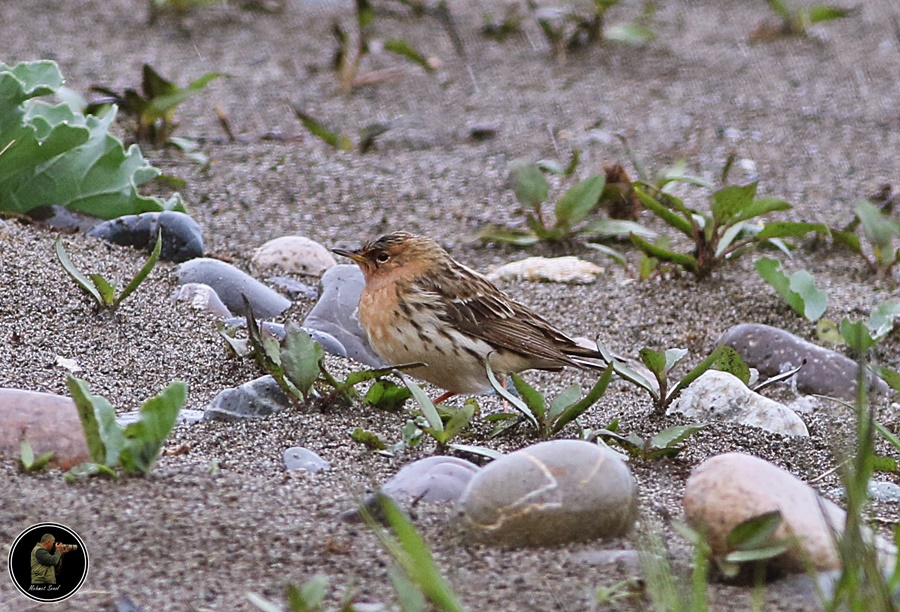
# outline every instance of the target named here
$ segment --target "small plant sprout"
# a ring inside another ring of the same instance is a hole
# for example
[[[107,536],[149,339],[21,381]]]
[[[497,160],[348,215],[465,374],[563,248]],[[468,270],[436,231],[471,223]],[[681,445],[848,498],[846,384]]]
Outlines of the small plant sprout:
[[[797,9],[790,8],[785,0],[766,0],[767,5],[775,14],[779,20],[778,24],[764,23],[757,27],[751,35],[751,40],[761,40],[773,38],[780,36],[807,36],[809,28],[814,25],[847,17],[856,12],[857,8],[844,8],[832,5],[815,5]]]
[[[866,262],[871,272],[878,278],[891,278],[892,271],[900,259],[900,224],[875,205],[868,201],[861,201],[854,209],[855,219],[844,230],[831,232],[835,242],[848,248],[862,257]],[[864,241],[854,232],[859,228]]]
[[[69,375],[67,385],[77,407],[87,443],[91,461],[71,469],[65,476],[69,479],[100,474],[116,477],[115,467],[121,467],[126,473],[144,475],[149,473],[166,439],[174,426],[179,412],[186,400],[188,386],[182,381],[171,382],[160,394],[145,401],[140,410],[139,420],[124,427],[117,424],[115,410],[105,398],[91,394],[88,384]]]
[[[574,183],[563,193],[554,206],[552,224],[543,208],[549,198],[550,184],[544,176],[544,171],[559,175],[564,179],[573,179],[580,155],[576,152],[571,163],[565,170],[554,162],[543,162],[533,163],[520,160],[513,161],[510,165],[509,184],[525,214],[526,230],[501,227],[492,225],[481,230],[478,237],[483,241],[508,243],[520,246],[527,246],[543,242],[557,242],[569,240],[579,234],[607,237],[632,233],[647,237],[654,237],[654,233],[631,221],[606,218],[588,219],[604,202],[617,206],[623,195],[619,183],[607,185],[606,172],[618,172],[622,167],[615,165],[603,172]]]
[[[779,295],[788,303],[795,312],[812,322],[819,320],[826,310],[828,298],[827,293],[816,286],[814,279],[805,269],[795,272],[789,276],[784,272],[780,260],[773,258],[761,258],[754,263],[755,268],[763,279],[774,288]]]
[[[160,232],[151,255],[138,272],[120,293],[116,294],[116,287],[99,274],[84,274],[72,263],[63,246],[60,238],[56,239],[55,246],[56,255],[66,272],[89,296],[93,298],[100,308],[114,310],[129,296],[135,291],[151,272],[159,258],[162,246],[162,232]]]
[[[121,94],[102,86],[92,86],[91,90],[109,97],[89,105],[88,112],[92,112],[101,106],[113,103],[119,105],[123,112],[134,119],[135,124],[134,137],[136,142],[160,146],[166,143],[177,126],[175,115],[176,108],[190,98],[198,94],[212,81],[226,75],[219,73],[207,73],[183,88],[163,78],[148,64],[143,64],[141,93],[128,87]]]
[[[614,419],[606,428],[591,432],[590,439],[599,438],[605,442],[615,444],[627,452],[631,457],[645,461],[651,461],[666,457],[670,458],[679,455],[684,449],[683,442],[708,425],[702,423],[698,423],[682,426],[669,427],[648,439],[642,438],[632,431],[627,436],[619,433],[619,419]]]
[[[469,426],[477,408],[477,402],[472,398],[467,399],[462,408],[457,409],[444,407],[442,414],[421,387],[407,376],[401,375],[404,382],[419,406],[425,423],[416,423],[424,433],[428,434],[436,441],[439,453],[447,447],[449,442]]]
[[[329,578],[323,574],[316,574],[299,587],[294,584],[288,584],[285,590],[285,596],[288,612],[323,612],[329,608],[324,607],[330,584]],[[263,612],[284,612],[285,608],[255,593],[251,592],[246,595],[249,602]],[[339,612],[351,612],[354,608],[353,603],[354,591],[349,587],[343,597],[340,607],[334,609]]]
[[[514,395],[502,385],[492,370],[487,359],[485,364],[488,377],[494,390],[520,414],[504,413],[487,417],[488,421],[510,421],[496,430],[495,434],[506,430],[524,421],[528,423],[541,438],[548,438],[560,432],[565,426],[574,421],[585,412],[603,396],[611,380],[613,372],[612,366],[608,366],[586,395],[582,398],[580,386],[576,384],[567,387],[555,398],[548,403],[543,395],[525,382],[517,373],[509,376],[520,397]]]
[[[43,470],[49,463],[52,459],[56,451],[49,451],[44,453],[37,457],[35,456],[33,448],[27,438],[23,437],[20,444],[20,460],[24,471],[29,472],[37,472]]]
[[[661,178],[652,184],[642,181],[635,182],[635,191],[643,204],[668,225],[685,235],[694,245],[691,253],[679,253],[652,243],[636,233],[632,233],[632,242],[647,256],[675,264],[694,274],[698,280],[707,278],[724,261],[734,258],[755,245],[767,243],[789,252],[781,239],[802,236],[812,232],[827,233],[827,228],[820,224],[793,222],[776,222],[762,225],[759,218],[772,212],[790,210],[792,205],[777,198],[757,197],[757,182],[742,186],[727,186],[713,192],[709,212],[703,213],[687,207],[683,201],[666,190],[666,186],[675,181],[705,186],[704,182],[681,175],[672,174]],[[730,158],[723,172],[723,183],[731,164]]]

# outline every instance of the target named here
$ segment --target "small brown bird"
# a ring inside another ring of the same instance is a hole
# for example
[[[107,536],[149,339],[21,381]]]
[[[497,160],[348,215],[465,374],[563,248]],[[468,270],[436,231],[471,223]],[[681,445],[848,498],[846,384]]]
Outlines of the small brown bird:
[[[362,270],[366,283],[359,302],[358,317],[372,347],[387,362],[393,364],[422,362],[428,365],[413,369],[409,373],[446,390],[436,403],[458,394],[481,394],[492,390],[483,364],[489,355],[492,368],[499,377],[529,369],[558,370],[567,365],[582,368],[600,368],[605,365],[590,360],[603,360],[598,351],[581,346],[528,307],[512,299],[481,274],[457,262],[433,240],[403,232],[393,232],[354,250],[332,249],[335,253],[353,259]]]

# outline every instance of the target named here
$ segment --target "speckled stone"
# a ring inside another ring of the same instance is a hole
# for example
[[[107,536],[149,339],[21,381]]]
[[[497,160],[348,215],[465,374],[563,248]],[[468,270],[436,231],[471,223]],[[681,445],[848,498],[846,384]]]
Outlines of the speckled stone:
[[[399,501],[421,500],[427,502],[440,502],[457,500],[474,475],[478,472],[479,467],[473,463],[463,459],[445,456],[433,456],[416,461],[401,468],[396,475],[383,485],[382,492]]]
[[[203,256],[204,250],[203,233],[196,221],[186,214],[180,212],[166,211],[123,216],[100,223],[88,232],[88,236],[97,237],[116,244],[153,250],[158,232],[162,229],[162,244],[159,259],[180,262]]]
[[[21,442],[23,437],[28,440],[36,457],[51,451],[55,453],[50,463],[64,470],[91,459],[76,406],[72,398],[51,394],[0,387],[0,454],[17,458],[21,457]]]
[[[257,418],[270,415],[290,406],[290,401],[272,376],[268,375],[247,382],[235,388],[226,389],[220,392],[212,401],[204,414],[205,419],[231,420]]]
[[[588,442],[573,440],[554,440],[533,445],[497,459],[480,470],[471,480],[459,502],[462,523],[474,540],[496,545],[525,546],[554,545],[574,541],[621,535],[630,529],[636,517],[637,493],[635,481],[626,463],[613,451]]]
[[[314,473],[331,469],[330,463],[314,452],[304,447],[292,447],[285,450],[283,455],[283,459],[285,466],[288,471],[306,471]]]
[[[290,307],[291,302],[273,290],[234,266],[218,260],[209,258],[197,258],[184,263],[177,269],[178,284],[199,283],[211,286],[222,302],[233,314],[246,315],[242,295],[246,295],[254,311],[255,317],[264,319],[275,317]]]
[[[255,251],[252,257],[253,264],[260,269],[276,268],[285,272],[319,276],[337,263],[334,256],[321,244],[306,237],[291,235],[276,238],[265,243]]]
[[[850,400],[856,397],[856,380],[858,369],[855,361],[837,352],[818,346],[781,329],[765,325],[744,323],[734,326],[723,335],[720,341],[736,350],[748,365],[757,369],[761,375],[768,377],[774,376],[806,363],[796,375],[797,388],[800,392],[830,396]],[[885,393],[889,390],[887,384],[877,377],[871,376],[870,392]]]
[[[692,419],[708,420],[713,419],[735,422],[759,428],[779,434],[797,436],[809,436],[808,429],[799,415],[786,406],[752,391],[744,385],[742,381],[730,373],[714,370],[708,370],[686,388],[667,410],[669,414],[680,413]]]
[[[714,555],[728,552],[727,538],[732,529],[742,522],[770,511],[780,510],[783,520],[774,537],[780,539],[793,535],[799,538],[801,554],[797,549],[788,551],[773,564],[787,572],[805,572],[804,556],[818,570],[839,569],[840,563],[832,535],[832,528],[840,531],[844,526],[845,512],[835,504],[822,498],[808,485],[785,470],[757,457],[739,453],[727,453],[710,458],[695,468],[687,481],[683,502],[686,518],[691,526],[705,532]],[[893,546],[879,537],[878,549],[888,556],[892,554]]]

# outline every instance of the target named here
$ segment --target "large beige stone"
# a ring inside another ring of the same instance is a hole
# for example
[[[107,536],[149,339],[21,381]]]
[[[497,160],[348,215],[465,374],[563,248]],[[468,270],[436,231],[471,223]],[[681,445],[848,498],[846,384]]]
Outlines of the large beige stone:
[[[498,545],[525,546],[553,545],[572,541],[622,535],[632,526],[636,515],[637,494],[635,481],[627,465],[615,452],[587,442],[572,440],[554,440],[533,445],[497,459],[476,473],[463,493],[459,503],[463,524],[476,540]]]
[[[262,269],[277,268],[286,272],[320,276],[327,270],[337,264],[334,256],[321,244],[303,236],[289,235],[270,240],[257,249],[252,256],[252,261],[257,268]]]
[[[733,528],[745,520],[776,510],[782,513],[782,522],[774,536],[777,540],[793,536],[799,539],[799,547],[787,552],[775,564],[787,572],[805,572],[804,556],[818,570],[840,569],[840,563],[833,537],[833,530],[842,531],[846,512],[835,504],[820,497],[814,489],[785,470],[754,456],[738,453],[727,453],[710,458],[695,468],[687,482],[683,503],[687,521],[693,527],[705,533],[714,555],[728,552],[727,537]],[[890,555],[892,547],[886,541],[878,540],[879,549]]]
[[[72,399],[58,395],[7,388],[0,388],[0,453],[19,459],[22,437],[29,441],[36,456],[51,451],[55,452],[51,464],[64,469],[91,460],[76,407]]]

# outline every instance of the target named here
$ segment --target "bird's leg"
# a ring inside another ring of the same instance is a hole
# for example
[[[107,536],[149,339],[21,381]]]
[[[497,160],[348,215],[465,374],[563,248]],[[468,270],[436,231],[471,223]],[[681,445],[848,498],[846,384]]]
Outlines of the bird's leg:
[[[436,405],[440,404],[458,394],[454,392],[447,391],[432,402]]]

